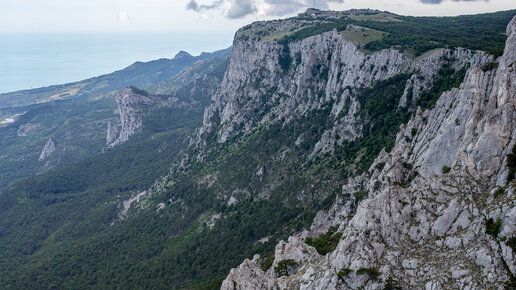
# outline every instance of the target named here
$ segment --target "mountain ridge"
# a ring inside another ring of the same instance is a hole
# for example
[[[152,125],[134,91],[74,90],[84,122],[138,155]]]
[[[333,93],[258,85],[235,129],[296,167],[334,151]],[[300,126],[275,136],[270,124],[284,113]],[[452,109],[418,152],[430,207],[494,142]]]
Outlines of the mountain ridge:
[[[502,261],[511,261],[511,247],[514,192],[506,182],[516,165],[504,166],[512,144],[513,60],[512,49],[498,59],[496,55],[507,39],[497,36],[478,44],[478,39],[494,31],[503,33],[516,11],[441,19],[444,24],[454,19],[458,21],[433,41],[435,18],[411,18],[383,12],[354,10],[341,12],[312,11],[290,19],[255,23],[238,30],[229,59],[203,60],[186,68],[169,81],[124,91],[146,97],[158,105],[138,105],[133,109],[141,111],[142,131],[120,144],[65,168],[37,175],[13,184],[0,194],[0,263],[7,270],[0,274],[0,283],[8,288],[81,288],[85,287],[108,288],[198,289],[283,288],[351,288],[416,287],[443,288],[500,286],[512,278]],[[108,122],[101,123],[99,146],[105,148]],[[465,22],[474,33],[460,33]],[[184,102],[193,106],[182,107],[165,106]],[[417,29],[412,36],[405,30],[407,26]],[[117,127],[118,114],[108,119]],[[472,49],[479,44],[485,51]],[[257,254],[253,260],[243,260]]]
[[[359,287],[374,289],[385,287],[424,287],[428,289],[439,289],[451,287],[483,288],[492,285],[510,287],[516,267],[511,248],[505,241],[514,235],[516,215],[513,187],[509,186],[507,158],[515,144],[513,117],[514,119],[515,73],[511,68],[516,60],[514,53],[516,49],[516,16],[508,26],[505,51],[499,60],[498,68],[487,70],[479,66],[470,68],[461,87],[442,94],[433,109],[423,111],[419,109],[413,119],[399,129],[395,146],[390,153],[382,151],[368,171],[344,184],[342,191],[343,197],[365,189],[369,193],[352,214],[354,205],[341,197],[329,212],[320,212],[311,228],[337,226],[343,238],[328,256],[322,257],[302,240],[308,233],[280,242],[276,247],[274,261],[266,273],[261,270],[262,261],[258,255],[233,269],[222,285],[222,289],[285,289],[293,287],[303,289],[349,289]],[[279,278],[277,270],[283,261],[288,261],[296,269]],[[497,220],[499,226],[495,233],[489,231],[489,221]],[[456,137],[459,141],[458,145],[441,147]],[[442,161],[450,161],[448,156],[455,156],[446,171]],[[412,170],[418,170],[416,176],[410,175]],[[426,167],[443,169],[430,171]],[[456,152],[449,155],[442,150]],[[458,125],[465,129],[457,130]]]

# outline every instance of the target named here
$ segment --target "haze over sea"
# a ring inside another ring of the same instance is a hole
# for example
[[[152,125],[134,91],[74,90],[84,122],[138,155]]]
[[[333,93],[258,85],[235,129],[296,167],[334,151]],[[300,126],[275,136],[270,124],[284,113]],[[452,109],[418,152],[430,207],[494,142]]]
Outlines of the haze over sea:
[[[148,61],[163,58],[173,58],[176,53],[181,50],[187,51],[193,55],[197,55],[203,52],[209,52],[229,47],[233,37],[233,33],[212,31],[193,33],[169,32],[130,32],[108,33],[74,33],[0,34],[0,93],[73,82],[108,73],[125,68],[136,61]]]

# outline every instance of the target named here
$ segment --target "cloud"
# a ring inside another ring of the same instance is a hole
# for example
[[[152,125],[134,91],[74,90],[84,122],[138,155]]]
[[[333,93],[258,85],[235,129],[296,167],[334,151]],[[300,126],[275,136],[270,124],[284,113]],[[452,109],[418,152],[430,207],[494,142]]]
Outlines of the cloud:
[[[219,7],[223,4],[223,0],[218,0],[214,1],[210,4],[198,4],[196,0],[190,0],[187,4],[186,8],[190,10],[193,10],[197,12],[201,12],[201,11],[214,9]]]
[[[228,1],[228,8],[224,11],[224,15],[228,18],[233,19],[242,18],[250,14],[252,14],[258,11],[258,10],[255,4],[255,1],[251,0],[230,0],[232,1]]]
[[[443,2],[445,0],[419,0],[421,3],[426,4],[439,4]],[[452,0],[450,1],[457,2],[476,2],[483,1],[487,2],[490,0]]]
[[[121,21],[126,21],[130,19],[130,17],[128,15],[127,10],[122,10],[124,11],[120,11],[117,16],[117,19]]]
[[[217,0],[213,1],[209,4],[201,4],[195,0],[190,0],[187,4],[186,8],[197,12],[216,9],[220,7],[224,7],[223,11],[223,15],[228,18],[233,19],[242,18],[248,15],[257,13],[261,15],[270,16],[282,16],[298,12],[307,8],[315,6],[315,8],[322,9],[329,9],[329,3],[343,3],[343,0],[260,0]],[[421,0],[425,2],[430,0]]]

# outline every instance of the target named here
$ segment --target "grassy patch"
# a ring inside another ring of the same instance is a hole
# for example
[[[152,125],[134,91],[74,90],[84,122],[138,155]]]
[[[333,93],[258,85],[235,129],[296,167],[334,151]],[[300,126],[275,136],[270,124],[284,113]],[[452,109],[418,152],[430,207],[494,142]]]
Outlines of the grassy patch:
[[[359,28],[357,29],[348,29],[341,32],[342,36],[347,40],[353,42],[357,44],[364,45],[370,42],[375,41],[381,40],[383,36],[383,32],[377,30],[365,28]]]

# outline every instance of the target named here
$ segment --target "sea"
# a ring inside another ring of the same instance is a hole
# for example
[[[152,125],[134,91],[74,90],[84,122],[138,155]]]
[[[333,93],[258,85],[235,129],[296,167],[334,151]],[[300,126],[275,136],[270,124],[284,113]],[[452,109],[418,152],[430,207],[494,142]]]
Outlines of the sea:
[[[230,47],[235,32],[211,32],[151,32],[53,33],[0,34],[0,93],[67,83],[105,74],[122,69],[137,61],[148,61],[163,58],[173,58],[178,51],[183,50],[193,55],[197,55],[203,52],[210,52]]]

